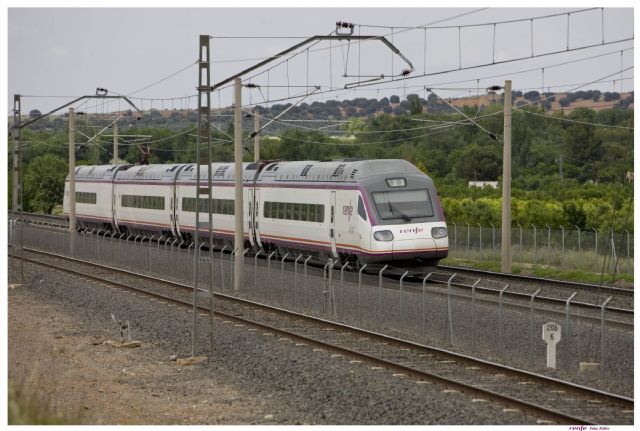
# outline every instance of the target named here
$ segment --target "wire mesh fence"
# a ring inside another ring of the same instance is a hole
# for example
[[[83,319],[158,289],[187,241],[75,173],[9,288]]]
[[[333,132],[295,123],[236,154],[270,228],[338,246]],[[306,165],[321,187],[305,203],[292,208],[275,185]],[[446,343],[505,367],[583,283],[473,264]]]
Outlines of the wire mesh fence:
[[[630,231],[618,232],[608,231],[604,232],[593,229],[586,230],[577,228],[567,229],[563,227],[557,229],[546,226],[536,226],[532,225],[527,227],[519,226],[511,229],[512,261],[514,265],[529,266],[537,265],[567,270],[588,270],[633,274],[633,266],[634,246],[633,235]],[[499,263],[501,258],[501,230],[500,226],[462,225],[451,223],[449,227],[449,256],[456,259],[464,259]]]
[[[601,301],[590,310],[575,307],[570,292],[562,293],[565,306],[542,306],[534,291],[517,300],[506,295],[507,285],[490,290],[476,288],[480,280],[460,281],[459,275],[449,276],[435,272],[419,275],[387,266],[370,266],[357,267],[352,264],[329,260],[323,265],[314,263],[307,254],[279,256],[276,252],[252,254],[245,249],[240,290],[234,290],[233,269],[234,257],[228,248],[209,252],[202,243],[200,262],[194,260],[195,246],[170,238],[120,235],[94,231],[78,232],[72,236],[68,231],[43,227],[23,226],[24,247],[38,249],[190,285],[194,283],[194,265],[198,265],[199,286],[207,290],[211,284],[215,292],[228,294],[418,342],[455,349],[488,359],[534,370],[544,370],[546,366],[546,347],[540,336],[543,323],[555,322],[562,326],[562,342],[558,347],[558,367],[566,371],[576,371],[580,362],[586,359],[601,362],[603,375],[624,377],[633,374],[633,323],[623,331],[608,322],[610,312]],[[465,239],[488,255],[494,253],[493,236],[485,230],[481,236],[479,227],[475,232],[465,230]],[[563,240],[553,236],[549,247],[523,252],[527,257],[550,258],[542,251],[553,250],[556,259]],[[527,240],[542,239],[545,245],[543,236],[530,230]],[[565,246],[577,238],[564,235]],[[582,238],[587,249],[596,242]],[[459,252],[466,250],[466,243],[457,245]]]

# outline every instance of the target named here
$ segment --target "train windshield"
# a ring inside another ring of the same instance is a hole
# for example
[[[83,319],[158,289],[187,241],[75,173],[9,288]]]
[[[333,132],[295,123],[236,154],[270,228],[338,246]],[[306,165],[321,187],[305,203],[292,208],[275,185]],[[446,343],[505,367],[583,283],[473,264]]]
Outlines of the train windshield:
[[[433,206],[427,189],[419,189],[417,190],[387,191],[383,192],[373,192],[372,197],[381,220],[385,220],[400,219],[408,223],[415,218],[433,217],[434,213]]]

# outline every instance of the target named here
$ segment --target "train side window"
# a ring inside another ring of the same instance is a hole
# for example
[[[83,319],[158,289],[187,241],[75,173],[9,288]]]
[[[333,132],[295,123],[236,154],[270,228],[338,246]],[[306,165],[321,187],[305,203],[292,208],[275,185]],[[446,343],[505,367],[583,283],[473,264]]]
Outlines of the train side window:
[[[316,221],[322,223],[324,222],[324,205],[316,205],[316,215],[317,213]]]
[[[362,198],[361,196],[358,196],[358,215],[365,221],[367,221],[367,217],[365,209]]]
[[[292,203],[287,203],[287,213],[286,211],[287,217],[285,217],[289,220],[294,220],[293,212],[293,208],[294,204]]]
[[[281,219],[285,219],[286,218],[285,213],[285,203],[283,202],[279,202],[278,205],[278,211],[277,218]]]
[[[298,221],[303,220],[301,213],[301,208],[303,204],[297,203],[295,203],[294,206],[294,219]]]

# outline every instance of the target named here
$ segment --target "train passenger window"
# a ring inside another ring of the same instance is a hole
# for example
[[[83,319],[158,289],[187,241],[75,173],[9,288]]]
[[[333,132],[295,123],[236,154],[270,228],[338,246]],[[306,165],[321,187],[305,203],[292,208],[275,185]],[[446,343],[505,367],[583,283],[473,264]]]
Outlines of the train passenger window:
[[[278,205],[278,216],[277,218],[281,219],[285,219],[286,217],[286,204],[283,202],[279,202]]]
[[[301,206],[304,204],[295,203],[294,205],[293,203],[294,209],[294,219],[298,221],[303,220],[301,216]]]
[[[287,203],[286,217],[289,220],[294,220],[293,212],[293,208],[294,204],[292,203]]]
[[[365,209],[362,198],[361,196],[358,196],[358,215],[365,221],[367,221],[367,217]]]
[[[316,207],[316,222],[324,222],[324,206],[322,205],[315,205]]]

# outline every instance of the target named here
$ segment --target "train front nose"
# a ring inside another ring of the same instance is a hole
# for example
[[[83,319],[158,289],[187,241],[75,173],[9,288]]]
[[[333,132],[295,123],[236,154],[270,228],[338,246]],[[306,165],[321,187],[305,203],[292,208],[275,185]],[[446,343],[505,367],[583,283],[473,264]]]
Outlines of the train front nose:
[[[448,250],[446,237],[439,237],[441,234],[434,236],[434,230],[439,228],[431,225],[415,225],[398,228],[394,231],[394,238],[391,242],[392,250],[392,261],[403,261],[415,259],[423,259],[442,258],[446,256]]]

